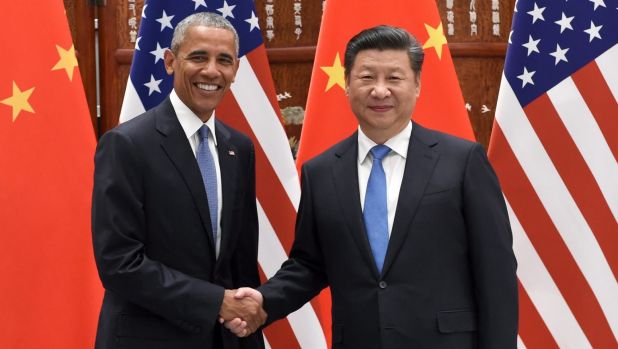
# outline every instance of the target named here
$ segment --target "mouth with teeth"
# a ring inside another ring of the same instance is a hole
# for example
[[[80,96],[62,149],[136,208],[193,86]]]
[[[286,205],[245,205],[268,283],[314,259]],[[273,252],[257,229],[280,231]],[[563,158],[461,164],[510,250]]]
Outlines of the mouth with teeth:
[[[199,83],[195,83],[194,86],[203,91],[211,92],[212,91],[216,91],[220,89],[221,88],[219,85],[213,84]]]

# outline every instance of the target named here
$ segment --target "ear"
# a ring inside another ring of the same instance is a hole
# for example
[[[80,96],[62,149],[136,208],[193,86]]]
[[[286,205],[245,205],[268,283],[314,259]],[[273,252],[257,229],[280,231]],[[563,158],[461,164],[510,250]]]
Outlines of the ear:
[[[345,95],[348,96],[349,94],[349,77],[346,76],[345,79],[345,87],[344,92],[345,90]]]
[[[174,72],[173,63],[175,62],[176,58],[172,51],[168,49],[164,52],[164,59],[165,69],[168,75],[172,75]]]
[[[415,79],[416,81],[416,89],[415,93],[417,99],[418,98],[420,94],[421,88],[421,80],[419,75],[416,75]]]

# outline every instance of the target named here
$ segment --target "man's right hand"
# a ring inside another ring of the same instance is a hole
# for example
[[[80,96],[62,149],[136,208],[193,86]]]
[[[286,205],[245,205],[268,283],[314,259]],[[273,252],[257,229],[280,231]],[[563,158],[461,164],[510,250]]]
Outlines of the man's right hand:
[[[237,301],[251,304],[254,303],[259,306],[259,310],[256,315],[256,321],[250,321],[247,317],[240,316],[231,319],[221,316],[220,321],[224,323],[224,326],[230,330],[233,333],[240,337],[245,337],[256,331],[266,320],[267,315],[262,308],[263,302],[263,298],[261,293],[253,288],[243,287],[235,291],[227,290],[225,291],[224,302],[225,303],[228,292],[232,292],[235,300]]]
[[[250,288],[241,288],[238,290],[225,290],[224,297],[220,312],[220,321],[224,322],[226,328],[227,328],[239,337],[245,337],[256,331],[259,327],[265,323],[267,314],[262,308],[263,299],[261,294],[257,291]]]

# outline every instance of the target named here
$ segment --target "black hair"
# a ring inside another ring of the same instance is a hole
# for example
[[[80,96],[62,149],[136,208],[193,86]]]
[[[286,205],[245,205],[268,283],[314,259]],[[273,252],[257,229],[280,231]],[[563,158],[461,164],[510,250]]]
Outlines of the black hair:
[[[381,25],[363,30],[350,39],[346,47],[344,61],[345,77],[348,78],[356,57],[360,51],[372,49],[383,50],[405,50],[408,54],[411,68],[415,73],[417,78],[420,78],[421,71],[424,58],[424,52],[421,44],[414,36],[404,29],[387,25]]]

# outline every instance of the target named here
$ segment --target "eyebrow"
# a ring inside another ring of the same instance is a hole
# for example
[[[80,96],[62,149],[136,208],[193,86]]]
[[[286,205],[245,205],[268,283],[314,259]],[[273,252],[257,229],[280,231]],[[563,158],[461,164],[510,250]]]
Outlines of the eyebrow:
[[[226,53],[222,53],[218,56],[221,58],[225,58],[233,61],[234,59],[235,58],[231,55]]]
[[[199,55],[207,55],[207,52],[202,50],[195,50],[197,51],[193,51],[188,54],[187,57]]]
[[[208,55],[208,52],[203,50],[196,50],[191,52],[186,56],[189,57],[205,55]],[[224,58],[232,60],[234,59],[232,55],[226,53],[222,53],[218,55],[220,58]]]

